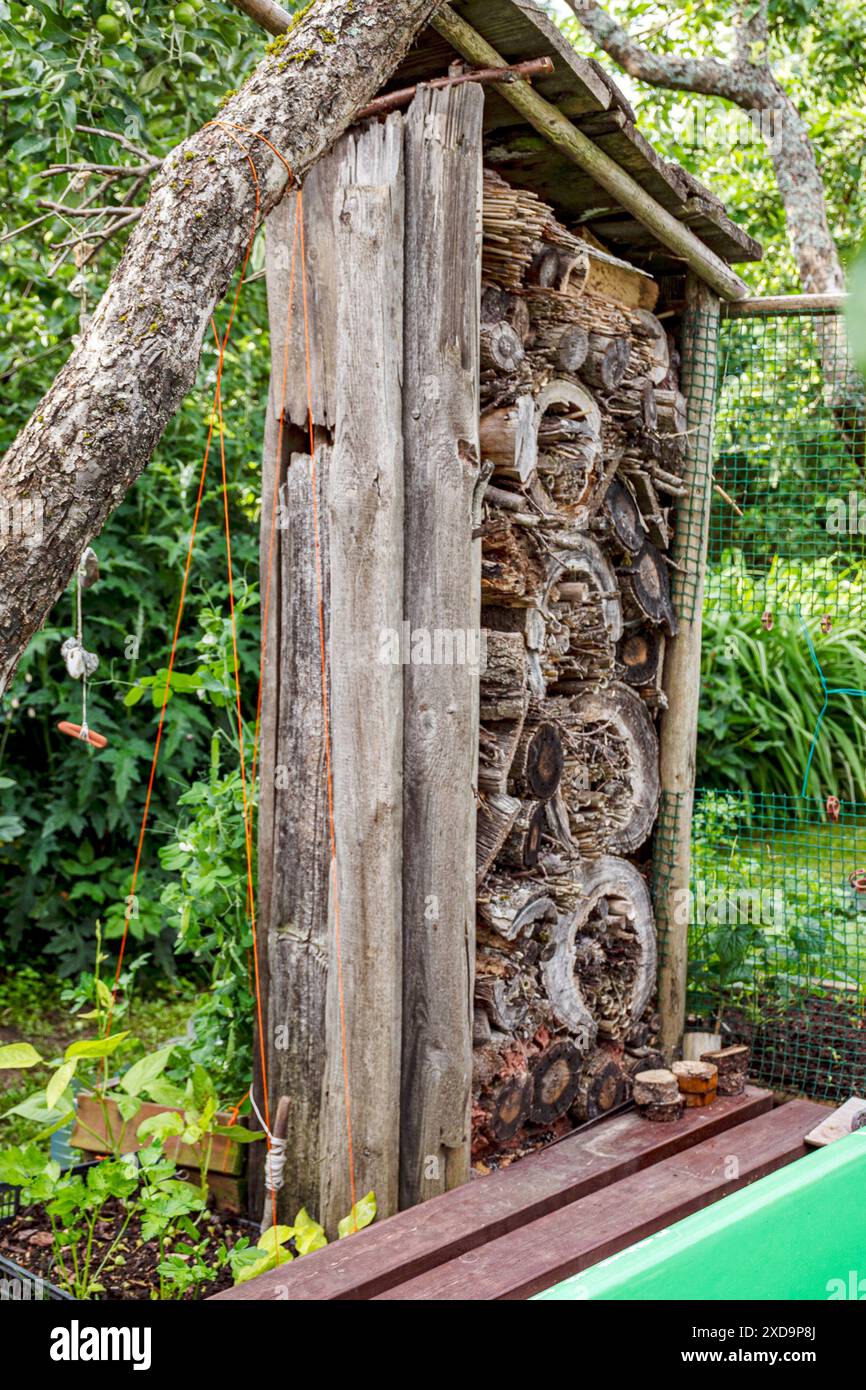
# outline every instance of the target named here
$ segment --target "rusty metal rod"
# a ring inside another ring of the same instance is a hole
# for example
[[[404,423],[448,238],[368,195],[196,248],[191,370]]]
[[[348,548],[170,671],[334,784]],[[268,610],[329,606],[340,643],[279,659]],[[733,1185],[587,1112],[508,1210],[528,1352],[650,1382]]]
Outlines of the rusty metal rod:
[[[411,104],[419,89],[427,87],[439,89],[471,82],[487,83],[512,81],[553,74],[555,68],[551,57],[542,57],[510,66],[477,69],[457,75],[433,79],[377,97],[357,113],[356,120],[363,120],[387,114]]]

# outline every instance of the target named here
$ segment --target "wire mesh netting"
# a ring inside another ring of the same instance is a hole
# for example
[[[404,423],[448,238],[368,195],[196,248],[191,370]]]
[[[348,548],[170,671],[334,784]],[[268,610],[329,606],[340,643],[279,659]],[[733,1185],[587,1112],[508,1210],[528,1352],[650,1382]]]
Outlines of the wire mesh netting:
[[[721,323],[712,502],[709,521],[705,602],[724,608],[762,613],[793,612],[834,615],[866,609],[866,588],[858,570],[866,554],[866,483],[864,479],[864,378],[852,366],[842,315],[797,313],[726,319]]]
[[[717,351],[719,327],[718,317],[695,311],[685,316],[682,332],[684,367],[688,380],[688,428],[684,442],[683,495],[676,500],[676,522],[671,550],[671,595],[679,618],[691,622],[702,602],[704,544],[709,520],[709,495],[701,480],[711,459],[713,445],[714,411],[717,383]]]
[[[836,809],[817,799],[698,789],[695,801],[692,835],[691,893],[683,909],[689,916],[688,1011],[710,1030],[752,1045],[752,1078],[767,1085],[832,1100],[863,1092],[866,1081],[866,1024],[863,1019],[866,981],[866,804],[842,802]]]
[[[757,1084],[837,1102],[866,1088],[866,803],[843,802],[831,815],[821,800],[698,788],[693,806],[690,890],[670,900],[673,922],[660,921],[660,956],[664,960],[670,928],[688,926],[687,1026],[722,1035],[724,1045],[743,1041],[751,1046],[750,1076]],[[665,797],[656,835],[656,893],[668,888],[668,870],[678,816],[677,797]]]
[[[680,581],[682,594],[697,593],[705,540],[702,726],[718,755],[705,764],[706,779],[736,786],[697,787],[694,797],[663,795],[655,834],[653,864],[660,961],[668,960],[671,935],[688,932],[687,1009],[691,1026],[751,1045],[751,1078],[773,1088],[840,1102],[866,1086],[866,801],[841,798],[862,796],[860,755],[866,685],[861,619],[866,617],[866,420],[864,380],[852,367],[842,315],[800,313],[728,318],[700,346],[718,347],[711,493],[684,502],[684,522],[692,532],[677,558],[688,572]],[[698,373],[690,386],[690,426],[695,395],[704,404],[708,373]],[[679,888],[685,840],[691,847],[690,889]]]

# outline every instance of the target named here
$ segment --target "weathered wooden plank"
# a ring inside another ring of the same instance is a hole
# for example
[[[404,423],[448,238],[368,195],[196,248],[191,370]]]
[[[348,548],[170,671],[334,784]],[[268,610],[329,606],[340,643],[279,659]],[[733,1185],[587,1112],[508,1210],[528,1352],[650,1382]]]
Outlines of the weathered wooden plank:
[[[688,437],[683,482],[690,491],[678,511],[673,551],[676,567],[673,573],[672,598],[679,615],[679,632],[667,647],[664,676],[667,705],[660,727],[660,776],[663,822],[663,850],[670,858],[661,868],[661,888],[657,896],[656,911],[662,950],[659,976],[660,1048],[669,1062],[680,1046],[685,1018],[691,848],[691,827],[695,777],[698,711],[701,688],[702,613],[712,487],[712,458],[720,304],[718,296],[695,276],[687,276],[686,307],[682,328],[681,389],[687,400]]]
[[[260,743],[260,761],[267,756],[272,769],[275,756],[279,687],[278,644],[280,599],[282,576],[279,561],[279,534],[272,524],[275,495],[285,477],[289,452],[285,431],[280,431],[274,401],[274,381],[271,377],[263,438],[260,540],[261,589],[263,608],[262,661],[262,697]],[[257,901],[257,929],[261,1017],[254,1020],[253,1087],[256,1097],[263,1097],[262,1050],[267,1057],[269,986],[268,955],[269,925],[272,919],[273,897],[274,819],[276,787],[271,773],[259,778],[256,852],[259,867]],[[256,1214],[262,1212],[264,1143],[249,1147],[247,1168],[250,1211]]]
[[[650,1125],[634,1111],[606,1120],[603,1125],[575,1134],[503,1170],[472,1182],[365,1230],[357,1239],[332,1246],[219,1297],[226,1299],[288,1297],[293,1300],[367,1299],[637,1172],[770,1110],[772,1093],[751,1087],[741,1096],[721,1099],[709,1109],[689,1111],[675,1127]]]
[[[334,209],[337,346],[334,388],[337,405],[329,490],[331,723],[337,895],[331,906],[334,934],[339,934],[341,972],[332,950],[326,1021],[327,1059],[320,1145],[322,1219],[330,1233],[352,1206],[343,1063],[344,1029],[356,1196],[375,1190],[379,1212],[390,1215],[398,1206],[402,977],[402,750],[403,672],[400,663],[382,659],[382,634],[400,631],[403,599],[403,444],[402,431],[404,203],[402,115],[395,115],[342,143]]]
[[[738,303],[723,306],[723,318],[783,315],[788,314],[830,314],[844,311],[848,301],[848,294],[808,294],[746,298]]]
[[[317,162],[304,182],[303,199],[306,234],[307,295],[310,320],[316,326],[310,340],[311,358],[310,391],[313,419],[324,428],[333,428],[336,417],[334,378],[336,367],[336,291],[334,235],[332,211],[340,162],[348,137],[344,138],[330,155]],[[266,221],[266,272],[271,350],[273,408],[278,412],[283,399],[286,419],[301,430],[308,428],[308,406],[301,280],[300,237],[295,255],[294,289],[289,310],[297,197],[288,193]]]
[[[404,430],[405,450],[405,616],[412,630],[432,645],[437,630],[457,642],[451,662],[429,660],[405,666],[404,719],[404,1022],[401,1133],[401,1204],[407,1206],[465,1181],[469,1175],[470,1102],[474,944],[475,784],[478,746],[479,668],[468,647],[480,636],[480,545],[472,541],[474,492],[478,477],[479,364],[482,90],[469,86],[419,93],[406,120],[406,249]]]
[[[379,1300],[468,1301],[522,1300],[807,1154],[804,1136],[824,1110],[814,1102],[794,1101],[737,1127],[734,1136],[724,1133],[492,1241],[482,1247],[376,1296]],[[731,1164],[731,1145],[735,1144],[736,1168]]]
[[[259,955],[265,969],[266,1009],[265,1029],[269,1091],[273,1108],[279,1095],[290,1095],[285,1185],[280,1196],[280,1215],[293,1217],[301,1204],[318,1214],[321,1205],[319,1180],[321,1100],[325,1069],[325,1026],[329,963],[328,889],[329,849],[320,648],[312,496],[312,462],[308,455],[292,454],[281,486],[264,689],[261,757]],[[329,578],[326,492],[330,464],[329,449],[322,447],[317,458],[323,596],[327,623]],[[270,507],[275,459],[266,457],[263,484],[266,509]],[[257,1098],[261,1107],[261,1077],[257,1066]]]

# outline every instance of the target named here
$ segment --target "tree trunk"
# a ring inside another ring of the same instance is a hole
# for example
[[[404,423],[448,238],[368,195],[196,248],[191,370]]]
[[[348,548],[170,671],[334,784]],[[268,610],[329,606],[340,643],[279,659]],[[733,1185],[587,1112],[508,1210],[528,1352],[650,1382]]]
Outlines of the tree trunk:
[[[255,223],[283,197],[290,176],[271,146],[279,150],[296,176],[303,176],[351,122],[356,111],[379,90],[437,4],[435,0],[318,0],[276,52],[267,56],[217,118],[170,154],[156,179],[148,203],[84,337],[0,464],[0,505],[12,511],[23,503],[41,502],[42,522],[38,535],[0,535],[0,565],[5,578],[0,597],[0,694],[6,687],[21,654],[74,572],[82,552],[147,464],[165,428],[194,383],[201,345],[213,312],[243,258]],[[258,214],[247,149],[255,162],[262,191]],[[260,132],[267,142],[229,126]]]

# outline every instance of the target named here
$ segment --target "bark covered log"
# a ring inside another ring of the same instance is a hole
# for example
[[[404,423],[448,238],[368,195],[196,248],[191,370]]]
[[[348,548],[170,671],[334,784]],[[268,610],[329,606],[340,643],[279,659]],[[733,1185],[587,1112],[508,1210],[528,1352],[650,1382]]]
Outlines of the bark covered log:
[[[290,175],[270,146],[280,151],[297,177],[309,170],[383,84],[437,4],[429,0],[318,0],[276,51],[267,55],[213,123],[196,133],[167,158],[121,260],[84,336],[0,464],[0,503],[11,510],[28,500],[42,502],[40,533],[0,535],[0,565],[5,579],[0,595],[0,694],[5,688],[26,645],[68,582],[82,553],[147,464],[165,428],[194,383],[201,345],[211,316],[242,259],[256,221],[255,189],[245,150],[253,155],[261,187],[260,220],[284,195]],[[230,130],[229,125],[259,131],[270,143]]]

